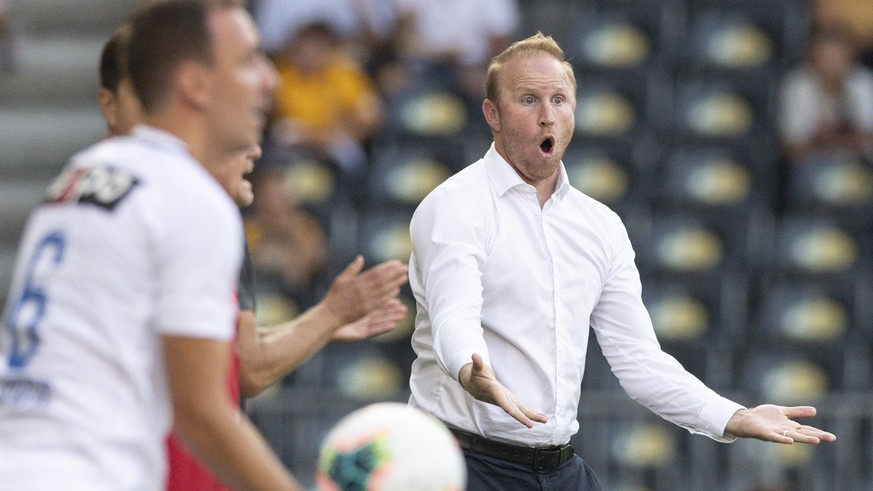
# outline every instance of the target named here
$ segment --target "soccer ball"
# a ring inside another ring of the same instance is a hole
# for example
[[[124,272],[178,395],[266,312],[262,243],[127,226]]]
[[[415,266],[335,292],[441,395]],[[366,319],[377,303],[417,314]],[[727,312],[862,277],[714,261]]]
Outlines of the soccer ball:
[[[397,402],[382,402],[372,404],[348,414],[333,427],[322,443],[316,480],[319,489],[325,491],[462,491],[466,484],[466,469],[463,455],[454,437],[440,421],[418,410]]]

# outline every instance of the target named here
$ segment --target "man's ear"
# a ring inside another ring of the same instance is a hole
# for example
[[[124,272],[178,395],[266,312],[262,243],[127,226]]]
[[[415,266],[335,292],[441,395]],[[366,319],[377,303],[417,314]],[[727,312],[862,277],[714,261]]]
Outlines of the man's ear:
[[[493,131],[500,131],[500,122],[499,113],[497,107],[495,103],[489,99],[484,99],[482,107],[483,114],[488,124]]]
[[[181,64],[176,72],[176,84],[177,85],[180,99],[188,105],[198,108],[202,108],[208,106],[212,101],[212,79],[209,72],[209,68],[203,64],[192,60],[181,62]]]
[[[117,99],[114,93],[108,89],[101,87],[98,92],[98,101],[103,116],[110,131],[118,125],[117,111],[118,103]]]

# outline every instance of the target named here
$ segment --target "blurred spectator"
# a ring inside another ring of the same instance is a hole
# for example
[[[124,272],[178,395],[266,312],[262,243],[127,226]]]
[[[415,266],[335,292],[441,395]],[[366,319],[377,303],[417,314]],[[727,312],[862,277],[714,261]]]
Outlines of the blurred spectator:
[[[394,47],[397,58],[403,67],[426,72],[426,77],[445,77],[444,81],[455,88],[461,94],[481,99],[484,83],[484,68],[491,57],[498,53],[509,44],[519,23],[519,7],[516,0],[395,0],[397,20]],[[398,89],[390,82],[385,82],[385,90],[389,93]],[[389,80],[398,80],[396,75]]]
[[[251,252],[256,274],[271,289],[293,300],[301,311],[314,304],[316,285],[326,271],[329,257],[326,234],[317,220],[297,204],[288,180],[284,178],[284,171],[282,167],[262,165],[258,167],[251,179],[256,198],[244,215],[245,233]]]
[[[839,25],[846,26],[853,37],[859,56],[859,61],[873,69],[873,9],[870,0],[813,0],[811,5],[812,19],[812,25],[820,27]]]
[[[255,18],[261,30],[264,46],[268,53],[275,54],[285,49],[289,41],[301,28],[314,23],[326,23],[341,38],[360,48],[363,41],[363,51],[360,56],[369,57],[367,51],[386,42],[393,29],[394,17],[393,0],[259,0],[254,6]]]
[[[10,73],[14,70],[15,58],[12,28],[12,16],[9,9],[9,0],[0,0],[0,72],[6,73]]]
[[[444,62],[463,65],[482,65],[508,45],[518,23],[519,9],[515,0],[396,0],[398,17],[397,38],[398,51],[404,59],[437,63]]]
[[[873,72],[856,61],[850,39],[845,31],[835,27],[824,27],[813,32],[805,62],[787,73],[781,86],[780,132],[786,156],[790,162],[797,163],[809,159],[827,158],[837,156],[859,159],[869,157],[873,135]]]
[[[373,81],[362,67],[343,51],[336,33],[326,23],[316,23],[302,27],[274,57],[281,81],[275,95],[274,116],[270,132],[272,142],[283,150],[303,151],[336,164],[347,177],[359,178],[367,165],[364,145],[380,127],[384,118],[384,106]]]

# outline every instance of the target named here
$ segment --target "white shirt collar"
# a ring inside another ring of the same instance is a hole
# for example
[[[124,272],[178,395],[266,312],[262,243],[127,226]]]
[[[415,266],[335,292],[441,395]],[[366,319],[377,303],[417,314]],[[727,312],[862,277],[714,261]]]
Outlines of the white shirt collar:
[[[503,196],[508,190],[520,186],[533,191],[533,187],[526,183],[496,149],[494,142],[483,158],[489,175],[495,189],[499,196]],[[561,199],[564,197],[569,190],[569,183],[568,178],[564,164],[560,161],[559,168],[559,174],[556,189],[552,196]]]
[[[141,124],[134,127],[131,132],[131,135],[152,145],[171,150],[181,154],[190,155],[188,144],[175,135],[164,130],[144,124]]]

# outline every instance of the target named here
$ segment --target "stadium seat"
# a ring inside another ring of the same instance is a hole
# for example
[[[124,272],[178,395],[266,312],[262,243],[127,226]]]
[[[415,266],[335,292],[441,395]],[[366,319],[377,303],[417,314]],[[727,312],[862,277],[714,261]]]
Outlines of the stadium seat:
[[[827,157],[808,159],[790,166],[787,170],[786,197],[786,206],[791,210],[814,210],[841,214],[850,213],[869,216],[873,209],[873,173],[869,164],[853,157],[835,155]]]
[[[724,3],[715,4],[711,2],[691,6],[689,18],[688,37],[682,45],[680,59],[688,69],[706,71],[742,71],[771,70],[780,66],[782,61],[784,20],[781,3],[764,1]]]
[[[758,259],[759,241],[767,227],[768,221],[764,213],[756,210],[745,213],[725,213],[715,210],[678,209],[656,209],[641,224],[640,230],[633,234],[638,264],[643,273],[660,274],[685,274],[709,277],[728,271],[744,270],[756,266]]]
[[[689,481],[689,469],[682,470],[693,458],[686,459],[688,436],[678,427],[668,424],[622,393],[607,394],[601,397],[599,404],[594,401],[587,402],[584,393],[579,411],[580,431],[570,439],[577,453],[585,456],[586,463],[594,469],[604,489],[689,489],[683,485]]]
[[[575,118],[576,128],[576,138],[592,138],[633,140],[656,128],[660,128],[664,119],[664,111],[669,110],[661,94],[661,90],[667,90],[667,77],[655,73],[630,75],[624,74],[580,73],[577,77],[577,102]]]
[[[743,353],[738,362],[737,378],[740,382],[738,388],[749,400],[762,401],[779,405],[825,405],[828,398],[835,394],[869,390],[869,381],[871,374],[869,350],[862,346],[827,347],[819,346],[804,348],[797,346],[766,344],[753,347]]]
[[[463,147],[459,138],[449,137],[420,137],[384,138],[374,144],[373,154],[367,180],[364,198],[367,205],[372,206],[383,204],[414,209],[427,194],[457,170],[466,165]]]
[[[386,95],[388,113],[384,131],[390,134],[428,135],[435,136],[458,135],[463,131],[470,117],[467,101],[462,98],[453,82],[445,71],[436,67],[428,68],[421,72],[411,71],[407,86],[395,93]]]
[[[676,428],[669,427],[654,419],[653,419],[649,421],[625,422],[615,424],[613,430],[613,437],[608,440],[612,442],[610,446],[610,456],[613,461],[626,468],[633,469],[658,468],[666,467],[674,463],[679,453],[680,434]]]
[[[397,259],[407,263],[411,253],[411,240],[409,234],[409,226],[412,215],[412,211],[405,207],[376,206],[363,210],[359,210],[358,252],[366,257],[369,263],[373,264],[388,260]]]
[[[778,404],[792,404],[804,399],[804,404],[813,404],[827,394],[842,391],[868,390],[871,373],[871,332],[870,299],[872,293],[869,278],[864,276],[801,278],[769,274],[764,276],[755,293],[756,301],[752,311],[748,348],[744,350],[738,364],[740,387],[755,398]]]
[[[716,279],[670,275],[642,276],[642,298],[648,309],[658,338],[663,342],[679,345],[740,345],[743,341],[743,334],[748,317],[748,280],[742,273],[721,275]]]
[[[568,41],[565,45],[565,51],[570,62],[582,73],[592,70],[617,71],[625,72],[632,71],[643,72],[664,63],[673,53],[674,36],[665,34],[675,32],[675,22],[680,12],[675,2],[641,0],[633,2],[588,2],[576,5],[576,10],[566,20]]]
[[[869,258],[865,251],[871,251],[869,236],[862,232],[863,227],[850,218],[829,214],[793,213],[782,215],[776,222],[772,250],[765,252],[771,256],[767,262],[777,271],[783,274],[799,276],[850,276],[869,269]],[[766,254],[762,249],[761,254]]]
[[[780,71],[802,59],[810,25],[810,8],[808,0],[688,0],[687,37],[683,43],[678,60],[686,68],[698,70],[744,72]]]
[[[648,275],[642,278],[642,297],[651,317],[655,331],[663,350],[675,357],[685,368],[715,389],[728,390],[732,387],[733,358],[732,351],[744,345],[746,325],[748,321],[748,279],[741,273],[727,273],[714,277],[689,277],[682,275]]]
[[[870,290],[862,290],[854,279],[802,279],[778,277],[763,281],[757,292],[758,304],[754,313],[755,322],[750,326],[751,336],[762,343],[787,346],[837,348],[846,344],[864,341],[864,331],[869,331],[870,319],[862,317],[858,304],[865,301],[862,296]]]
[[[769,207],[775,202],[777,188],[776,157],[772,148],[723,142],[712,144],[696,144],[678,145],[666,153],[658,168],[654,198],[659,204],[677,207],[694,207],[731,210],[762,206]]]
[[[573,141],[565,152],[563,159],[570,184],[587,195],[609,206],[620,213],[624,207],[644,201],[646,192],[644,184],[652,181],[648,175],[653,166],[644,160],[645,148],[641,145],[634,146],[622,143],[616,143],[580,138]]]
[[[808,350],[801,350],[797,348],[788,348],[768,344],[746,354],[739,363],[741,389],[752,399],[782,405],[813,404],[820,401],[829,393],[836,390],[841,386],[842,364],[835,352],[828,352],[822,349]]]
[[[329,369],[329,379],[328,384],[337,388],[344,396],[364,400],[397,398],[406,392],[409,377],[408,368],[411,361],[407,359],[390,358],[381,352],[378,347],[370,346],[338,346],[326,350]]]
[[[680,141],[696,140],[715,141],[756,142],[763,136],[772,135],[775,101],[775,77],[771,75],[757,76],[739,76],[720,74],[703,74],[677,73],[674,79],[673,119],[670,133]]]
[[[783,490],[802,490],[811,491],[825,489],[862,491],[865,486],[858,486],[863,480],[857,480],[857,474],[844,476],[834,474],[833,470],[848,452],[844,453],[836,445],[781,445],[741,439],[730,445],[725,445],[722,451],[726,465],[722,471],[724,485],[706,489]],[[835,418],[822,417],[820,412],[815,419],[815,427],[834,428]],[[834,430],[850,439],[852,431],[848,428],[843,427]],[[841,445],[847,444],[840,437]],[[847,470],[850,464],[842,468]]]
[[[336,168],[324,160],[307,156],[299,158],[289,159],[286,163],[284,178],[293,188],[294,195],[302,205],[314,208],[322,208],[329,205],[344,189],[344,183],[342,177]]]

